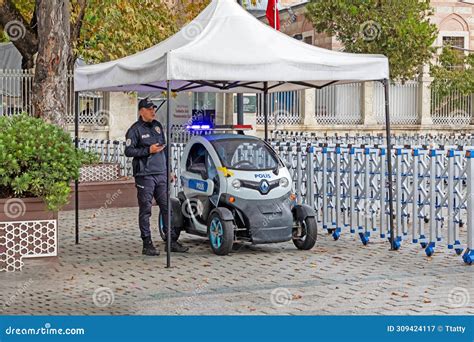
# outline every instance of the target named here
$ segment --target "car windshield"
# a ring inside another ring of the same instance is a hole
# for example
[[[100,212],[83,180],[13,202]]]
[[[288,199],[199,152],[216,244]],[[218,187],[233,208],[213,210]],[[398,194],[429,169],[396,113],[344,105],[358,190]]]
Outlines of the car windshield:
[[[278,159],[274,151],[270,148],[261,140],[251,139],[237,138],[235,139],[225,139],[212,141],[212,144],[216,150],[223,165],[229,169],[252,170],[266,170],[278,168],[279,163]]]

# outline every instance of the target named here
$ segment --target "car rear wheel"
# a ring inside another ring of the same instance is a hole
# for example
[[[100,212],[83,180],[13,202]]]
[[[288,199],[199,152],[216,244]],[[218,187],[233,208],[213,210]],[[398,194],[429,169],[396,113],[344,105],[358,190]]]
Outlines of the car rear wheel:
[[[296,247],[301,250],[309,250],[314,247],[317,239],[317,223],[315,217],[306,217],[304,220],[298,221],[299,229],[295,229],[293,237],[293,242]]]
[[[234,225],[233,221],[226,221],[222,219],[218,212],[214,212],[210,218],[208,226],[208,235],[210,243],[211,248],[215,254],[220,255],[225,255],[229,254],[232,250],[234,239]]]

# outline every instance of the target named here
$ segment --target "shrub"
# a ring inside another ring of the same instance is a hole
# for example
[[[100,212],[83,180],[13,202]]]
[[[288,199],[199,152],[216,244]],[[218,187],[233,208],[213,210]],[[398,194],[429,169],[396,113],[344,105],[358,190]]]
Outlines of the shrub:
[[[70,135],[58,127],[47,123],[41,119],[30,117],[26,113],[11,117],[0,117],[0,198],[17,197],[17,198],[40,197],[45,201],[49,210],[59,210],[61,206],[67,203],[70,191],[70,181],[79,178],[79,169],[83,161],[91,157],[80,151],[76,151]]]

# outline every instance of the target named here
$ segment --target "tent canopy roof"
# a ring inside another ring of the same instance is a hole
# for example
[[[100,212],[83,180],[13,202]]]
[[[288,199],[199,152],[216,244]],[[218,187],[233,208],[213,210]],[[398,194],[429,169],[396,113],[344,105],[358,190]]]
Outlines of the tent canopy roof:
[[[170,80],[173,91],[246,92],[263,92],[266,81],[268,91],[283,91],[325,86],[329,84],[385,79],[389,77],[388,59],[381,55],[352,54],[319,48],[294,39],[272,28],[256,19],[233,0],[214,0],[196,18],[174,35],[162,42],[142,52],[113,61],[94,65],[77,67],[75,71],[75,91],[94,90],[117,91],[157,91],[166,89],[166,81]]]

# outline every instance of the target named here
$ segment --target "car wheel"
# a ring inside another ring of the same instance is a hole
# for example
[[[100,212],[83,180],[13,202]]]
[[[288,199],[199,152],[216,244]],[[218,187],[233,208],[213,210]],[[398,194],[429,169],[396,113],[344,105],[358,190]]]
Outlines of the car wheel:
[[[301,236],[293,236],[293,242],[296,247],[301,250],[309,250],[314,247],[317,239],[317,223],[315,217],[307,217],[303,220],[298,222],[300,226]]]
[[[227,221],[223,220],[219,213],[215,212],[210,218],[208,226],[208,235],[210,243],[211,248],[215,254],[220,255],[226,255],[231,252],[234,240],[234,225],[233,221]]]
[[[163,217],[160,211],[159,216],[159,220],[158,227],[160,235],[163,241],[167,242],[167,233],[164,228],[163,219]],[[178,230],[177,235],[178,235],[177,237],[179,238],[181,231],[182,230]]]

